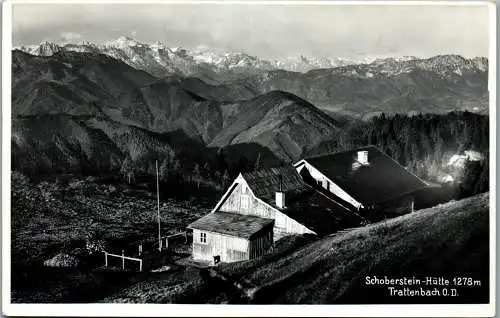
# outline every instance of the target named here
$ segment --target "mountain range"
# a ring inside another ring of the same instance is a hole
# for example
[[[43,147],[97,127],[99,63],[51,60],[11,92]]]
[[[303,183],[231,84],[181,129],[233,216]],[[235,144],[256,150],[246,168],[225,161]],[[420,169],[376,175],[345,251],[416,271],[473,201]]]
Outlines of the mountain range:
[[[135,159],[141,156],[132,154],[125,142],[117,142],[125,138],[143,140],[147,136],[151,140],[145,150],[156,152],[164,142],[166,151],[175,146],[165,142],[165,134],[181,131],[186,138],[206,147],[225,147],[238,144],[253,143],[266,147],[277,157],[287,160],[295,159],[306,149],[310,149],[324,138],[338,131],[336,123],[332,118],[308,102],[288,92],[274,91],[243,101],[220,101],[205,98],[183,88],[168,79],[158,79],[146,73],[105,55],[93,53],[59,52],[49,56],[33,56],[20,51],[14,51],[12,70],[13,155],[24,160],[17,160],[17,164],[34,169],[50,169],[76,166],[80,169],[93,166],[116,168],[124,157],[129,156]],[[28,162],[29,158],[39,158]]]
[[[219,82],[224,80],[240,78],[253,74],[258,74],[264,71],[280,69],[296,72],[306,72],[313,69],[330,68],[354,64],[374,62],[376,58],[353,59],[320,57],[292,56],[279,59],[264,59],[241,52],[226,52],[216,49],[212,49],[205,46],[200,46],[194,50],[190,50],[178,47],[169,47],[159,41],[151,44],[143,43],[129,37],[122,36],[115,40],[100,44],[83,41],[77,44],[64,43],[60,44],[44,41],[37,45],[20,46],[15,48],[34,55],[43,56],[49,56],[62,51],[97,53],[105,54],[123,61],[136,69],[140,69],[159,77],[170,75],[192,76],[200,78],[208,82]],[[412,60],[416,57],[404,57],[397,60]]]
[[[441,113],[458,110],[487,113],[488,107],[488,85],[487,60],[483,58],[467,59],[453,54],[425,59],[399,61],[391,59],[365,64],[350,65],[329,69],[318,69],[303,73],[295,73],[284,71],[271,71],[241,80],[238,83],[262,93],[276,89],[290,92],[313,103],[317,107],[357,117],[369,117],[383,112],[387,114],[404,113]]]
[[[106,170],[117,168],[126,156],[136,160],[152,154],[173,154],[187,148],[192,151],[216,148],[233,149],[239,153],[266,152],[280,160],[293,161],[322,142],[342,133],[349,122],[371,117],[382,112],[407,114],[423,112],[442,113],[455,110],[465,110],[488,113],[488,60],[484,58],[467,59],[456,55],[447,55],[424,59],[410,58],[374,60],[370,63],[353,64],[334,67],[331,60],[328,68],[318,68],[311,63],[304,70],[297,66],[280,69],[281,64],[256,58],[246,54],[198,53],[176,48],[172,49],[160,44],[146,45],[125,37],[116,41],[100,46],[89,43],[60,45],[48,43],[12,51],[12,145],[13,165],[34,170],[53,169],[80,170],[95,167]]]
[[[78,52],[108,55],[138,70],[142,70],[158,78],[165,78],[205,98],[227,101],[250,99],[274,90],[282,90],[298,96],[327,111],[355,117],[365,118],[382,113],[407,113],[426,112],[441,113],[456,110],[465,110],[487,114],[488,106],[488,59],[483,57],[468,59],[458,55],[444,55],[423,59],[411,57],[372,59],[357,62],[345,59],[313,58],[302,57],[270,61],[243,53],[226,53],[204,47],[194,51],[178,48],[170,48],[161,43],[147,44],[125,37],[101,45],[85,42],[78,44],[59,44],[44,42],[39,45],[19,47],[20,50],[36,56],[50,56],[55,53]]]

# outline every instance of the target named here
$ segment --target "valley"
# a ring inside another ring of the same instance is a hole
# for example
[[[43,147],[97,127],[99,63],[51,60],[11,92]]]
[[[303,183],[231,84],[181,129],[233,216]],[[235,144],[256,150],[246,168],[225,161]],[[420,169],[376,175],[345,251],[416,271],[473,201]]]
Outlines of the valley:
[[[468,59],[457,56],[438,56],[430,59],[378,60],[368,64],[358,64],[327,69],[315,69],[305,73],[276,70],[218,84],[209,84],[198,78],[170,74],[166,77],[158,78],[112,57],[96,52],[80,52],[60,50],[51,55],[34,56],[18,50],[13,50],[13,113],[15,117],[13,136],[14,148],[25,152],[40,151],[43,158],[46,147],[63,148],[57,151],[79,158],[73,166],[78,167],[81,161],[93,162],[93,157],[89,152],[95,143],[89,133],[109,140],[111,154],[103,154],[108,169],[114,169],[128,154],[116,139],[120,134],[146,135],[162,146],[145,146],[144,152],[162,152],[154,148],[185,150],[187,145],[197,145],[202,148],[225,148],[248,144],[256,145],[283,162],[292,162],[335,138],[346,139],[350,128],[382,115],[404,114],[414,116],[423,113],[447,114],[453,111],[468,111],[481,114],[488,108],[486,59]],[[39,140],[31,135],[39,132],[29,123],[34,119],[44,130],[42,121],[46,121],[52,131],[60,136],[59,146],[52,142]],[[77,136],[68,136],[68,128],[88,131],[86,141]],[[165,136],[176,135],[175,142]],[[462,149],[452,148],[446,150],[458,152]],[[40,146],[26,148],[34,142]],[[52,166],[59,166],[49,161]]]

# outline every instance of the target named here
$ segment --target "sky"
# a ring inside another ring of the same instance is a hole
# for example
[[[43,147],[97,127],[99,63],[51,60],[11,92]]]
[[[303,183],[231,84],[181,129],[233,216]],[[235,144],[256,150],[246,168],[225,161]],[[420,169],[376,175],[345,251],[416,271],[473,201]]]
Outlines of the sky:
[[[183,47],[189,49],[205,46],[226,51],[241,51],[264,58],[279,58],[297,55],[354,58],[377,56],[413,56],[426,57],[442,54],[459,54],[467,57],[488,56],[488,45],[489,7],[484,4],[452,6],[448,5],[319,5],[221,4],[99,4],[95,3],[77,4],[12,4],[13,46],[37,44],[42,41],[65,42],[77,42],[83,40],[102,44],[122,36],[128,36],[145,43],[160,41],[171,47]]]

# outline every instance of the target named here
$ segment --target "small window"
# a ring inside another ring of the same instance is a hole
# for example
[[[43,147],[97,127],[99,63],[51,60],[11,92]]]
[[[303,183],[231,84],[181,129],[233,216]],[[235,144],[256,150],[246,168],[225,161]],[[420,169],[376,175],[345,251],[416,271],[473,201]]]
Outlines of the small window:
[[[244,184],[242,184],[242,193],[245,194],[247,193],[247,186]]]
[[[206,244],[207,242],[207,240],[206,233],[201,232],[200,235],[200,243],[202,243]]]
[[[242,209],[248,209],[249,201],[249,199],[247,195],[245,195],[241,197],[241,205]]]

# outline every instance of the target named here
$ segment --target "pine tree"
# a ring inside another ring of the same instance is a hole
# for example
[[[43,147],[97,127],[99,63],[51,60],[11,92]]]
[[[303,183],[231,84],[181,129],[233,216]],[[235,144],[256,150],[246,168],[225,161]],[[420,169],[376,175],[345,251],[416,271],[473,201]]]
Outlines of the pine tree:
[[[160,180],[165,181],[163,182],[168,182],[169,168],[170,166],[168,157],[163,159],[159,167],[159,176]]]
[[[220,171],[216,170],[214,174],[215,174],[215,178],[216,182],[220,183],[221,185],[222,183],[222,173]]]
[[[257,171],[261,169],[261,153],[259,152],[256,160],[254,166],[254,170]]]
[[[209,178],[211,177],[211,167],[208,161],[204,164],[202,171],[203,175]]]
[[[177,158],[176,157],[173,161],[173,170],[177,173],[181,173],[182,167],[182,165],[179,159]]]
[[[475,186],[474,190],[474,194],[477,194],[489,191],[489,164],[487,159],[484,159],[480,167],[480,174]]]
[[[223,175],[222,178],[222,182],[223,180],[222,184],[223,188],[226,188],[230,180],[229,172],[230,171],[226,170]]]
[[[200,188],[201,174],[200,167],[198,163],[197,162],[194,166],[192,175],[197,183],[197,187]]]
[[[123,161],[120,170],[121,173],[128,181],[129,186],[131,183],[132,178],[134,177],[135,168],[134,164],[132,160],[128,155]]]
[[[217,170],[222,172],[223,171],[227,170],[229,167],[229,165],[226,159],[224,152],[222,148],[220,148],[217,152],[215,160],[216,168]]]
[[[156,178],[156,160],[151,160],[146,162],[146,171],[147,175],[152,177]]]

